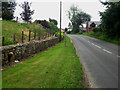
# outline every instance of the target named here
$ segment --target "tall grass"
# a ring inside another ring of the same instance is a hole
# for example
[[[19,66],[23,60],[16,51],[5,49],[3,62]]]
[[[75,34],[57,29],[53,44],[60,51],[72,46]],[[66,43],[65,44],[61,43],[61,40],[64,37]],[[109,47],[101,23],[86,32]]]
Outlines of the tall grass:
[[[40,36],[41,36],[41,39],[46,33],[47,32],[50,30],[46,29],[45,29],[41,26],[43,25],[38,24],[34,24],[33,22],[32,24],[28,23],[30,24],[20,23],[9,21],[4,21],[3,19],[2,24],[2,36],[6,37],[5,38],[5,45],[8,45],[15,44],[13,41],[13,36],[15,32],[16,39],[16,43],[23,41],[22,40],[22,31],[24,31],[24,41],[28,41],[29,31],[30,29],[31,31],[31,38],[35,37],[34,36],[34,34],[35,30],[37,34],[35,35]]]

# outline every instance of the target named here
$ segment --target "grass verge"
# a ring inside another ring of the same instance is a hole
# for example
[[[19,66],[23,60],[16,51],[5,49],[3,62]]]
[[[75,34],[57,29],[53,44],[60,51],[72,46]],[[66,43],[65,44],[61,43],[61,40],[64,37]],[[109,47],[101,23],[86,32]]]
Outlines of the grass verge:
[[[39,54],[36,56],[20,64],[18,64],[15,66],[10,67],[2,71],[2,87],[5,88],[83,88],[87,87],[83,84],[84,80],[83,75],[84,77],[84,73],[82,69],[82,65],[81,65],[78,57],[76,54],[75,48],[74,47],[69,38],[67,36],[67,45],[66,49],[63,41],[56,46],[47,51],[44,52]]]
[[[119,40],[115,40],[107,38],[103,35],[94,35],[94,33],[90,32],[92,33],[84,33],[80,35],[84,35],[88,36],[102,40],[112,43],[118,45],[120,45],[120,41]]]

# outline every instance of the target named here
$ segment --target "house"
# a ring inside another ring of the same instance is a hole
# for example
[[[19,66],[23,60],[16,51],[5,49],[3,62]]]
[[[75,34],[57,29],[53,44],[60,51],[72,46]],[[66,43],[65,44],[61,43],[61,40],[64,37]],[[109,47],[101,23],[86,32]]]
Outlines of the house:
[[[86,33],[91,32],[95,26],[96,27],[97,27],[101,24],[100,21],[87,21],[86,24]]]

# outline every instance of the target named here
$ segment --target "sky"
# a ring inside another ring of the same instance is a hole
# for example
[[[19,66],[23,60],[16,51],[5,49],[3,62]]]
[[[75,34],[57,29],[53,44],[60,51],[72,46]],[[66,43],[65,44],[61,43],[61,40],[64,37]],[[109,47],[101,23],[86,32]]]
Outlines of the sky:
[[[75,5],[77,5],[79,9],[91,15],[92,19],[91,17],[91,21],[100,21],[99,11],[104,11],[105,9],[105,7],[98,1],[100,0],[63,0],[62,3],[62,28],[64,28],[68,27],[68,23],[70,22],[67,15],[67,11],[69,10],[70,6],[74,4]],[[33,20],[31,21],[37,20],[35,19],[40,20],[45,20],[49,21],[49,18],[54,19],[56,19],[58,22],[58,27],[60,27],[60,22],[59,24],[60,20],[60,0],[27,0],[25,1],[32,2],[31,9],[36,11],[34,13],[32,16]],[[18,3],[16,7],[15,14],[14,16],[17,17],[17,15],[20,19],[21,18],[20,14],[23,10],[22,9],[19,5],[19,4],[23,3],[23,0],[16,0],[17,4]],[[105,0],[101,0],[103,1]]]

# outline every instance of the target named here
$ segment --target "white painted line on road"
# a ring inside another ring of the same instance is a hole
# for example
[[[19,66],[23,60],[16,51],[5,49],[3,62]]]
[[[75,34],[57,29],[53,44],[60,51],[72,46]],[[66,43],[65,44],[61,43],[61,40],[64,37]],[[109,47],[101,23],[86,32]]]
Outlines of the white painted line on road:
[[[83,39],[86,39],[82,37],[80,37]]]
[[[95,45],[93,42],[92,45]]]
[[[105,51],[111,54],[113,53],[105,49],[102,49]]]
[[[100,46],[96,45],[95,44],[96,47],[101,48]]]
[[[90,41],[87,42],[90,43]]]

